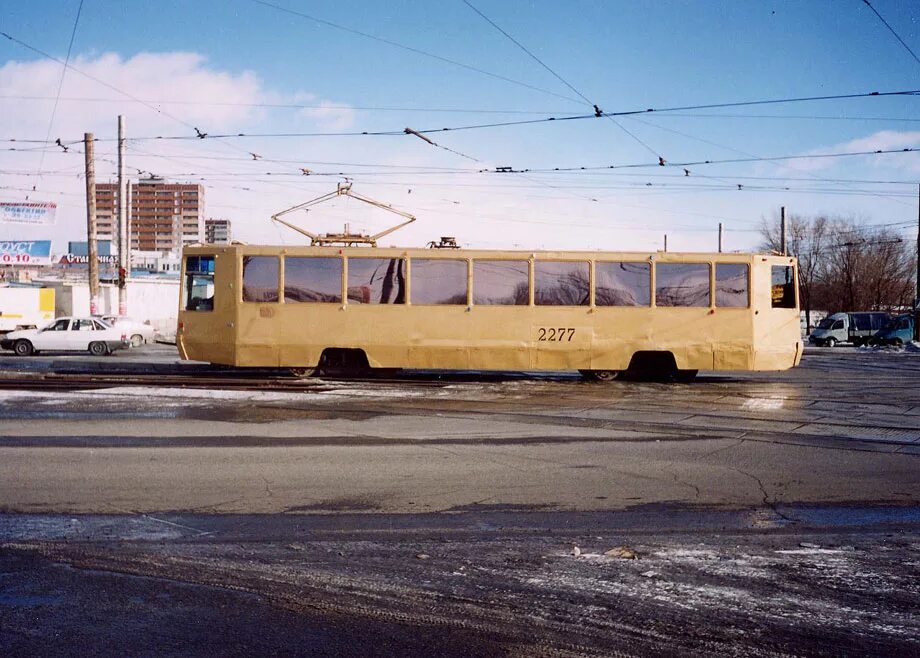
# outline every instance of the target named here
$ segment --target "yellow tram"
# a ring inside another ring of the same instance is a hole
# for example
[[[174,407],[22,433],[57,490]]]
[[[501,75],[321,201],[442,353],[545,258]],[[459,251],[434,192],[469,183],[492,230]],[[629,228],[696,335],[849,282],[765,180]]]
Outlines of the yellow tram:
[[[328,369],[395,368],[494,370],[577,370],[600,379],[611,379],[628,370],[644,370],[688,380],[699,370],[782,370],[798,365],[802,354],[795,258],[780,255],[727,253],[520,251],[340,246],[264,246],[233,244],[186,247],[183,254],[177,344],[182,358],[242,367],[324,368]]]

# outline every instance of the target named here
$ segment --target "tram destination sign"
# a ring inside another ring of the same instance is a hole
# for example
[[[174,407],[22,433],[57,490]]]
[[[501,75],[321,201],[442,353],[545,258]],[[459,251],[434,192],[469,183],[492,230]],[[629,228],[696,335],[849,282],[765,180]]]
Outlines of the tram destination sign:
[[[24,240],[12,241],[0,241],[0,265],[51,265],[51,240],[30,241]]]
[[[40,224],[51,224],[55,222],[56,204],[51,202],[6,202],[0,201],[0,222],[5,223]]]

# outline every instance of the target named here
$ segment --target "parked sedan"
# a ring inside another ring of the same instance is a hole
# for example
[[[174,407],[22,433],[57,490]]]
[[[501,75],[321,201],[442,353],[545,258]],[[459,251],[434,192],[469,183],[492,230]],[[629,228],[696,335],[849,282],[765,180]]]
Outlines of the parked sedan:
[[[150,325],[125,316],[105,315],[100,318],[108,324],[118,329],[124,330],[130,341],[133,347],[139,347],[146,343],[154,341],[154,328]]]
[[[63,317],[40,329],[14,331],[7,334],[0,341],[0,348],[13,350],[16,355],[27,356],[39,351],[86,351],[95,356],[103,356],[116,350],[128,347],[130,343],[127,335],[123,330],[115,328],[97,318],[75,317]]]

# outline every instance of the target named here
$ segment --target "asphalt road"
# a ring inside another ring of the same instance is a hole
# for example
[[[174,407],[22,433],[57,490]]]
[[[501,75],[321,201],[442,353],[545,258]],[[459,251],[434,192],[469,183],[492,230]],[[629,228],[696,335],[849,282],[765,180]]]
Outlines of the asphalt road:
[[[408,373],[402,380],[374,382],[318,381],[303,392],[208,391],[151,385],[90,391],[0,391],[0,583],[0,649],[5,654],[72,654],[73,638],[103,654],[200,655],[207,645],[222,654],[379,655],[611,655],[615,654],[810,655],[849,653],[920,655],[920,533],[920,353],[809,349],[800,368],[785,373],[703,374],[694,384],[587,383],[572,375],[509,376]],[[115,369],[171,368],[175,352],[160,346],[93,361],[80,357],[0,358],[0,370]]]

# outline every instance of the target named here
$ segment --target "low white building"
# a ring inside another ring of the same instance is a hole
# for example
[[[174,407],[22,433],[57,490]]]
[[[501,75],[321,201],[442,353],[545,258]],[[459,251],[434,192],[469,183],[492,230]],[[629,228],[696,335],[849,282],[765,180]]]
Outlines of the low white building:
[[[181,256],[174,252],[142,251],[131,251],[131,267],[132,271],[142,270],[154,274],[173,274],[178,276],[181,270]]]
[[[169,340],[174,340],[178,318],[179,294],[179,278],[154,278],[134,277],[127,280],[127,316],[141,322],[149,322],[160,337]],[[40,281],[44,286],[55,289],[55,316],[86,315],[90,314],[90,299],[88,282],[71,280],[48,279]],[[119,310],[118,287],[113,284],[100,284],[100,297],[97,311],[100,315],[117,314]]]

